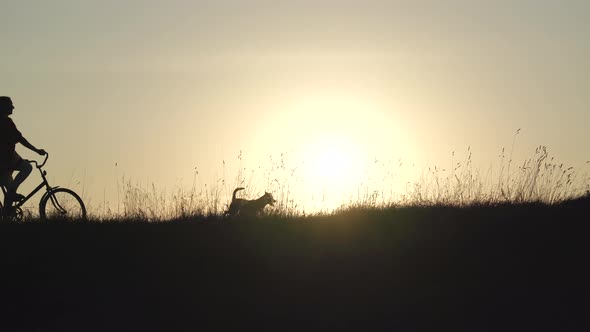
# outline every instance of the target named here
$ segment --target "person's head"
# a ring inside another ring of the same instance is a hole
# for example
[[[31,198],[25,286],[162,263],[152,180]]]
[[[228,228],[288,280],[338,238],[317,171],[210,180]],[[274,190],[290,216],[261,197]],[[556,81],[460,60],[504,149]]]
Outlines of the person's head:
[[[0,114],[3,115],[10,115],[14,109],[13,103],[10,97],[2,96],[0,96]]]

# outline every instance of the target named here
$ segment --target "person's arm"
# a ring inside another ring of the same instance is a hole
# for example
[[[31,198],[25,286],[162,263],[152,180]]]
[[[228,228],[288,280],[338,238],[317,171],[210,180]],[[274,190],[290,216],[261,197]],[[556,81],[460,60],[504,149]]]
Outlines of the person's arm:
[[[22,145],[35,152],[41,155],[45,155],[46,153],[46,151],[42,149],[38,149],[29,142],[25,138],[21,136],[21,138],[19,141]]]

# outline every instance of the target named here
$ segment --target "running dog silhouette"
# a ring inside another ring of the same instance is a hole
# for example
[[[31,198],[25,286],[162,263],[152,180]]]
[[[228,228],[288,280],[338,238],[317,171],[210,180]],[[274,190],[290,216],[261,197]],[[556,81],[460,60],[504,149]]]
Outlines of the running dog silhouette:
[[[236,198],[236,193],[240,190],[246,189],[242,187],[237,187],[233,192],[232,196],[232,200],[227,211],[226,210],[225,215],[234,216],[240,215],[241,216],[246,216],[250,217],[257,216],[262,212],[266,205],[270,205],[273,206],[276,201],[273,197],[271,193],[265,192],[265,194],[257,199],[253,200],[244,199]]]

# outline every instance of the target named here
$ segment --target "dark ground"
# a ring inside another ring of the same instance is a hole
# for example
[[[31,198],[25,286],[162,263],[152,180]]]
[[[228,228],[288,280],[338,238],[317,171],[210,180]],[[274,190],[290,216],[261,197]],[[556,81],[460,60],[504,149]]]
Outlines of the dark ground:
[[[348,212],[340,216],[285,220],[182,221],[159,224],[128,223],[110,224],[0,224],[1,294],[0,331],[30,330],[172,331],[255,327],[259,330],[375,330],[530,331],[545,330],[562,331],[590,329],[590,274],[587,269],[590,246],[590,205],[585,201],[558,206],[528,205],[472,208],[412,208]]]

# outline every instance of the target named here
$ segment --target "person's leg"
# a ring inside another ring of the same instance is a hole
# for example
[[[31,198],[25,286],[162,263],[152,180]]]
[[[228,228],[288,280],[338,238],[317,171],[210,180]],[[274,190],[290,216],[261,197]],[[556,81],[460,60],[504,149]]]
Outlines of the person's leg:
[[[7,191],[4,192],[5,196],[3,200],[3,204],[10,204],[10,200],[7,200],[8,193],[6,192],[10,189],[9,188],[13,181],[12,175],[12,171],[8,170],[4,170],[0,172],[0,185],[4,187]]]
[[[3,170],[1,171],[0,172],[0,185],[5,187],[10,183],[13,181],[11,174],[12,172],[8,170]]]
[[[32,167],[30,163],[22,159],[20,159],[20,161],[16,164],[15,171],[17,171],[18,172],[14,179],[9,187],[9,191],[15,194],[18,188],[30,174],[32,170]]]

